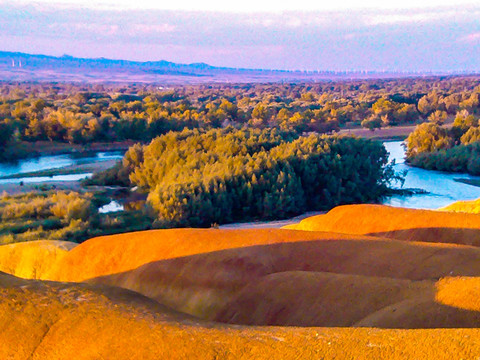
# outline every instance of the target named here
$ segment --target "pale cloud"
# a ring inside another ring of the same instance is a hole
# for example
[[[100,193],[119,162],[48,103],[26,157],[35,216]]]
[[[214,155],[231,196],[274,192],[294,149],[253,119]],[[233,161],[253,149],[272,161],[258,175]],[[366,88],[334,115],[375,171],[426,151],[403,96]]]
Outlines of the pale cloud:
[[[474,32],[476,33],[471,33],[461,37],[459,39],[460,42],[473,43],[480,43],[480,32]]]
[[[289,11],[352,11],[366,9],[394,10],[403,9],[417,9],[447,7],[452,5],[452,0],[392,0],[388,1],[382,0],[347,0],[325,1],[300,0],[292,1],[266,0],[248,0],[236,1],[214,0],[178,0],[172,1],[150,0],[34,0],[14,0],[18,4],[36,4],[44,6],[71,8],[83,8],[109,10],[137,10],[142,9],[196,11],[245,13],[263,12],[274,13]],[[455,0],[455,7],[478,5],[478,0]],[[0,4],[9,4],[12,0],[0,0]]]
[[[114,36],[119,34],[120,26],[115,24],[102,24],[80,23],[72,23],[74,24],[69,24],[73,29],[81,31],[91,32],[95,32],[99,34],[105,35]],[[51,26],[65,30],[65,24],[51,24]]]
[[[340,12],[300,12],[284,12],[276,14],[271,13],[241,14],[237,14],[234,21],[235,23],[268,28],[300,28],[305,27],[325,28],[352,25],[357,21],[347,14]]]
[[[364,33],[348,33],[341,36],[342,39],[345,40],[350,41],[354,41],[367,36],[371,36],[373,34],[366,32]]]
[[[437,11],[432,11],[416,13],[415,12],[393,13],[388,13],[368,15],[365,16],[365,23],[370,26],[382,25],[387,24],[420,23],[435,22],[444,19],[452,19],[458,15],[458,11],[454,10],[444,11]]]
[[[174,32],[177,28],[176,26],[166,23],[162,23],[164,24],[134,24],[130,25],[129,33],[133,35],[138,34],[148,34],[169,33]]]
[[[245,24],[256,26],[259,26],[267,28],[271,27],[279,25],[278,24],[278,23],[273,17],[269,16],[265,17],[266,16],[251,16],[246,19],[245,20]]]
[[[298,28],[304,26],[309,26],[313,24],[319,25],[324,24],[320,16],[314,16],[298,13],[283,13],[281,14],[253,14],[245,18],[241,17],[236,20],[240,23],[244,22],[246,24],[268,28],[278,28],[282,27],[293,28]]]
[[[302,26],[303,24],[302,19],[299,17],[291,17],[286,23],[287,26],[293,28],[297,28]]]

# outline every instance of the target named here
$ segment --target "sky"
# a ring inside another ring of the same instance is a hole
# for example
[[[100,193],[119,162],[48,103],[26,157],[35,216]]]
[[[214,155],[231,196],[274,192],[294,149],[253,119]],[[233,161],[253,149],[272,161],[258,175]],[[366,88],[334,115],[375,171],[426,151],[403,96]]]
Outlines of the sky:
[[[242,1],[138,0],[100,0],[96,1],[64,0],[0,0],[0,51],[15,51],[59,56],[65,54],[80,57],[101,57],[145,61],[165,60],[182,63],[204,62],[213,65],[230,67],[296,70],[369,71],[480,71],[480,0],[392,1],[367,0],[363,1],[344,0],[328,1],[276,1],[246,0]]]

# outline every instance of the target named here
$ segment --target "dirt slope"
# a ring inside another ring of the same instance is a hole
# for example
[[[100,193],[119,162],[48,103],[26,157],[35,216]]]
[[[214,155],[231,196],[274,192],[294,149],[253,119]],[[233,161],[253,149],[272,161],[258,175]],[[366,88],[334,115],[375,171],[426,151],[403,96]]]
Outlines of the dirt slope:
[[[284,227],[290,229],[313,231],[321,231],[370,235],[402,240],[445,243],[451,243],[480,246],[480,215],[423,210],[398,208],[380,205],[348,205],[336,207],[326,214],[311,217],[303,220],[298,224]]]
[[[480,276],[480,248],[443,244],[417,243],[352,235],[272,229],[268,230],[209,230],[178,229],[142,232],[89,240],[69,252],[55,264],[55,270],[48,278],[59,281],[80,281],[117,286],[136,291],[176,310],[207,319],[215,319],[228,303],[233,300],[244,287],[268,275],[291,271],[325,272],[413,280],[437,279],[447,276]]]
[[[435,284],[434,297],[415,298],[411,298],[384,308],[371,314],[362,320],[355,324],[355,326],[377,327],[388,328],[403,328],[407,329],[416,328],[458,328],[479,327],[480,317],[480,277],[470,278],[457,277],[442,279]]]
[[[445,207],[439,209],[437,209],[441,211],[458,212],[465,213],[480,214],[480,199],[475,199],[477,200],[465,201],[461,201],[455,202]]]
[[[12,276],[0,274],[0,358],[16,360],[39,359],[57,360],[62,359],[115,359],[119,360],[142,359],[286,359],[390,359],[473,359],[480,351],[480,329],[384,330],[365,328],[318,328],[231,326],[194,320],[172,312],[141,296],[124,290],[78,284],[63,284],[19,279]]]
[[[300,231],[289,231],[278,229],[244,229],[240,230],[214,229],[167,229],[135,232],[101,237],[88,240],[75,248],[57,263],[51,273],[52,279],[66,281],[80,281],[100,276],[113,274],[132,270],[154,261],[173,259],[195,255],[206,254],[222,250],[247,248],[247,247],[321,240],[377,240],[377,239],[360,236],[353,236],[338,234],[316,233]],[[69,271],[64,271],[67,267]]]
[[[445,278],[437,282],[431,281],[414,282],[406,280],[309,272],[285,272],[267,276],[246,286],[238,295],[218,316],[216,320],[226,322],[253,325],[338,326],[356,326],[384,328],[478,328],[480,324],[480,278]]]
[[[50,271],[53,264],[78,244],[64,241],[44,240],[10,244],[0,246],[0,271],[2,271],[19,277],[31,279],[43,278]]]
[[[334,358],[377,359],[413,359],[474,358],[480,351],[480,247],[443,243],[408,241],[415,238],[396,239],[342,233],[273,229],[239,230],[173,229],[130,233],[92,239],[40,262],[44,246],[69,249],[68,244],[41,243],[0,249],[0,263],[3,255],[12,272],[22,269],[36,269],[33,275],[60,281],[87,282],[83,284],[20,279],[0,273],[0,359],[42,359],[155,358],[288,359]],[[383,212],[377,224],[394,223],[382,210],[367,207],[355,210],[368,216],[378,211]],[[437,213],[417,213],[431,225]],[[368,221],[355,218],[357,226],[369,226]],[[411,212],[396,213],[407,221]],[[454,231],[453,224],[445,221],[444,228]],[[260,327],[256,325],[281,325],[281,327]],[[475,230],[464,218],[463,225]],[[398,232],[387,227],[387,234]],[[211,319],[236,325],[207,321]],[[340,209],[343,215],[352,209]]]
[[[409,299],[425,299],[433,297],[434,282],[428,281],[417,282],[397,279],[314,272],[295,271],[277,273],[263,277],[255,282],[251,282],[241,290],[233,301],[226,305],[224,309],[217,315],[216,321],[253,325],[286,325],[319,326],[351,326],[369,315],[390,305]]]

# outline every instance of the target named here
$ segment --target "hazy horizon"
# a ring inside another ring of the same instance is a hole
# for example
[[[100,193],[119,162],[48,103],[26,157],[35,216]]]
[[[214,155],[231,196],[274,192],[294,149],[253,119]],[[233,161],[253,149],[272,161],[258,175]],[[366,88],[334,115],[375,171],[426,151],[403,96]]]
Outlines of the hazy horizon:
[[[442,0],[418,5],[412,1],[381,3],[374,0],[363,2],[341,1],[333,5],[303,3],[274,5],[267,2],[256,6],[252,0],[242,5],[211,1],[200,3],[181,1],[166,5],[151,1],[138,1],[133,5],[126,1],[99,1],[81,2],[77,0],[41,1],[20,0],[13,4],[0,0],[0,50],[57,56],[67,54],[75,57],[120,59],[138,61],[151,61],[164,60],[179,63],[205,63],[222,67],[289,70],[433,72],[479,71],[478,59],[480,55],[480,5],[473,1],[463,1],[454,7]]]

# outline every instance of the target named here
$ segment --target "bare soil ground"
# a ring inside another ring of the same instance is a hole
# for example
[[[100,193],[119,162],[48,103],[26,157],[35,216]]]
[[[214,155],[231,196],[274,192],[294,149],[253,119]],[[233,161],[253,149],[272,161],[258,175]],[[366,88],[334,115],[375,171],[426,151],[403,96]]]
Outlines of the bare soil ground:
[[[338,132],[339,134],[348,135],[353,135],[361,137],[382,140],[384,141],[389,140],[403,140],[407,138],[409,134],[415,130],[417,124],[413,125],[406,125],[380,128],[373,131],[365,128],[359,128],[343,129]],[[453,125],[454,118],[450,117],[445,123],[444,127],[449,128]]]
[[[445,244],[412,242],[365,236],[334,233],[269,229],[230,230],[224,229],[173,229],[149,231],[102,237],[86,241],[69,252],[54,265],[48,279],[62,281],[85,281],[121,287],[136,291],[176,310],[206,319],[226,319],[236,322],[238,313],[221,316],[241,294],[244,289],[271,289],[265,293],[239,302],[252,311],[256,308],[255,301],[263,301],[268,293],[279,301],[278,309],[288,310],[294,296],[299,296],[303,304],[298,311],[304,315],[288,317],[299,321],[282,324],[297,325],[338,326],[342,323],[326,322],[325,317],[333,311],[340,322],[344,311],[335,311],[341,302],[331,298],[324,303],[320,300],[336,287],[344,289],[343,279],[327,277],[333,285],[324,295],[309,297],[308,293],[318,293],[315,287],[324,288],[325,278],[318,273],[366,276],[364,293],[365,302],[379,303],[374,297],[382,293],[367,289],[368,283],[377,284],[379,278],[389,278],[392,286],[396,286],[398,279],[417,281],[437,279],[447,276],[480,276],[480,249],[475,247]],[[302,280],[290,281],[296,271],[309,272],[320,275],[304,278],[312,285],[311,292],[300,286]],[[257,316],[258,324],[267,325],[281,322],[268,322],[273,318],[280,321],[280,314],[272,310],[273,314],[264,305],[265,317]],[[269,277],[278,276],[282,282],[291,284],[283,290],[275,291],[279,286],[267,286]],[[362,291],[341,295],[355,309],[356,299]],[[440,314],[433,313],[422,322],[416,323],[416,327],[427,327],[434,315],[440,319]],[[311,309],[311,322],[306,321],[305,309]],[[428,291],[429,301],[433,298],[432,291]],[[433,289],[435,285],[431,282],[428,289]],[[254,295],[259,291],[245,291]],[[313,313],[318,310],[320,315],[315,317]],[[462,319],[462,327],[467,324]]]
[[[147,298],[129,291],[110,287],[35,281],[19,279],[8,275],[0,275],[0,358],[16,360],[39,359],[57,360],[62,359],[116,359],[120,360],[141,359],[149,360],[160,359],[286,359],[419,359],[475,359],[480,351],[480,329],[431,329],[409,330],[364,328],[270,327],[227,325],[199,320],[172,311]]]
[[[317,211],[315,212],[308,212],[289,219],[282,220],[266,221],[243,222],[235,223],[220,225],[219,228],[222,229],[257,229],[276,228],[280,228],[284,226],[295,224],[306,218],[316,215],[327,213],[323,211]]]
[[[284,228],[308,231],[334,231],[347,234],[369,235],[408,241],[417,241],[439,243],[451,243],[465,245],[480,246],[480,215],[471,213],[461,213],[430,210],[408,209],[379,205],[369,205],[361,204],[355,205],[338,206],[324,215],[315,216],[302,220],[299,224],[288,225]]]
[[[81,191],[82,187],[79,181],[55,181],[32,183],[26,183],[21,186],[20,181],[18,183],[8,184],[0,184],[0,193],[6,193],[10,195],[18,194],[23,193],[43,191],[52,190],[58,190]]]
[[[348,135],[353,135],[361,137],[382,140],[402,140],[408,137],[409,134],[414,131],[416,125],[410,125],[406,126],[400,126],[377,129],[373,131],[364,128],[348,129],[343,129],[339,131],[339,134]]]
[[[465,229],[476,231],[480,228],[479,215],[397,209],[381,206],[361,205],[339,208],[327,214],[304,219],[300,224],[305,230],[269,229],[179,229],[146,231],[94,238],[74,247],[64,243],[43,242],[0,246],[0,261],[4,259],[6,271],[55,281],[25,280],[0,273],[0,358],[21,359],[95,359],[99,358],[238,359],[407,359],[475,359],[480,352],[480,247],[466,245]],[[378,236],[365,236],[357,233],[374,231]],[[470,245],[477,245],[473,236]]]

